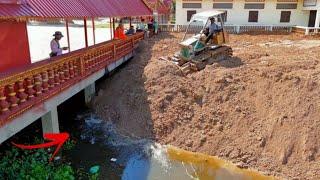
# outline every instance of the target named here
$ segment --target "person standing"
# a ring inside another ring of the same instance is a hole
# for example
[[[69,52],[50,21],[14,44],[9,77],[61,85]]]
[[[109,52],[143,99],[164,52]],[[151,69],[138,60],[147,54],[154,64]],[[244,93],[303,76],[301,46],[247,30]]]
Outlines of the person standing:
[[[154,21],[152,18],[148,23],[147,25],[148,27],[147,37],[152,37],[154,34]]]
[[[144,34],[144,38],[148,37],[147,36],[146,27],[145,20],[144,19],[140,19],[142,20],[137,24],[137,28],[136,32],[143,32]]]
[[[53,36],[54,36],[54,38],[50,43],[51,50],[50,57],[54,57],[57,56],[62,55],[63,51],[64,50],[68,50],[68,47],[62,47],[61,49],[60,43],[59,41],[64,37],[60,31],[56,31]]]
[[[158,34],[159,25],[157,21],[155,20],[153,21],[154,33],[157,34]]]
[[[142,20],[137,24],[137,32],[145,32],[145,28],[146,30],[145,25],[144,19],[140,19]]]

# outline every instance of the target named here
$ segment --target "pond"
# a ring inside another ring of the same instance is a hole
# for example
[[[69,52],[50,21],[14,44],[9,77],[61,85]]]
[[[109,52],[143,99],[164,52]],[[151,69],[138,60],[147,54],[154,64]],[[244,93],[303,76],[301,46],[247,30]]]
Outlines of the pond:
[[[274,179],[274,178],[261,175],[254,171],[240,169],[228,162],[215,157],[209,156],[202,154],[189,152],[170,146],[161,145],[147,139],[143,139],[127,137],[118,133],[116,128],[111,122],[107,122],[100,119],[90,111],[77,115],[76,119],[77,129],[80,139],[75,148],[70,154],[71,161],[75,168],[89,169],[93,166],[100,166],[100,174],[99,179],[145,180],[167,180],[218,179]]]

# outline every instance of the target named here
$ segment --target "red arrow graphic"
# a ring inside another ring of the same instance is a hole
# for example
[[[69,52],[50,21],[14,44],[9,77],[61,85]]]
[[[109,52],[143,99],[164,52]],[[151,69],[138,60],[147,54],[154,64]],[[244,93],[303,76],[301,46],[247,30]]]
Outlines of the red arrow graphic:
[[[45,139],[52,142],[50,142],[36,145],[27,145],[17,144],[12,142],[12,144],[19,148],[29,150],[36,149],[47,148],[53,146],[57,146],[56,149],[51,157],[49,161],[51,162],[55,156],[59,151],[62,146],[69,138],[69,134],[67,133],[60,133],[56,134],[50,133],[51,134],[47,133],[49,134],[44,134],[44,139]]]

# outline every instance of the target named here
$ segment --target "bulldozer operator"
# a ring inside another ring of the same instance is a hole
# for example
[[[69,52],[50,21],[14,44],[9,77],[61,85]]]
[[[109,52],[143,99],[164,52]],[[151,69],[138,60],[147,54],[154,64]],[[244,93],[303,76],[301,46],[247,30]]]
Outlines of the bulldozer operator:
[[[207,37],[205,41],[205,45],[206,44],[210,41],[208,40],[211,40],[216,33],[221,31],[223,29],[220,26],[215,23],[215,18],[211,18],[210,20],[211,22],[210,26],[207,28],[206,28],[204,33]]]

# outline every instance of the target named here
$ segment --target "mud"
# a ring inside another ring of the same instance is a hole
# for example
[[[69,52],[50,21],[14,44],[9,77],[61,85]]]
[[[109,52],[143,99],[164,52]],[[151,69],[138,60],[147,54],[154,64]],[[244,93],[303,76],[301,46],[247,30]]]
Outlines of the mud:
[[[319,37],[305,37],[300,35],[290,34],[267,35],[253,34],[231,35],[229,45],[234,49],[234,58],[208,66],[202,71],[185,76],[177,66],[167,61],[161,61],[158,57],[171,55],[179,50],[178,44],[182,34],[162,34],[154,38],[148,39],[142,43],[135,56],[127,65],[105,81],[98,96],[93,103],[98,115],[106,121],[112,121],[122,133],[136,137],[150,138],[162,144],[170,144],[187,150],[214,155],[230,160],[243,168],[254,168],[267,174],[290,179],[320,179],[320,91],[319,86],[320,80],[320,50]]]

